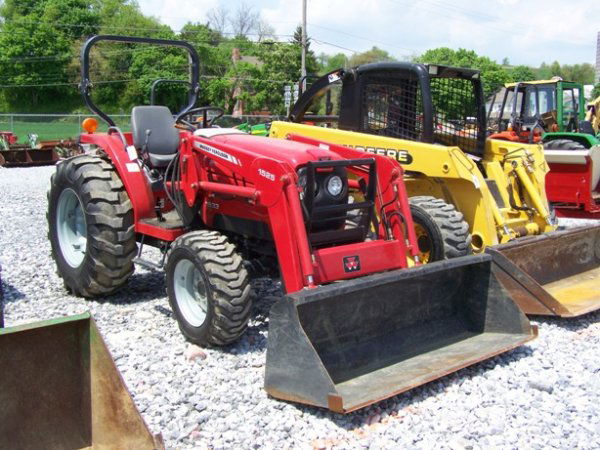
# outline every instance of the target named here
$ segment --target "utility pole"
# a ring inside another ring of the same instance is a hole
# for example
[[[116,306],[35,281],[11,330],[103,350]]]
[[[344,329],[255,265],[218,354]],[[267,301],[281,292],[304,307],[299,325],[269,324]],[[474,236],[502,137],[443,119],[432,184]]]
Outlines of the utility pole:
[[[301,78],[302,82],[301,91],[304,92],[306,87],[306,74],[307,76],[306,67],[306,54],[307,40],[306,29],[307,27],[306,20],[307,0],[302,0],[302,41],[301,64]]]

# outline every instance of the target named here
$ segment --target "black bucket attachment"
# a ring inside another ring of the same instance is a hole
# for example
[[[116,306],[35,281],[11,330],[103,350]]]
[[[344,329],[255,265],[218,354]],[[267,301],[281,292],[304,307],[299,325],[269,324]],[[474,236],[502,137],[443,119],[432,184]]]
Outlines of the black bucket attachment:
[[[493,256],[496,275],[503,285],[512,295],[526,314],[539,315],[552,315],[564,317],[574,317],[600,309],[600,224],[595,226],[549,233],[539,236],[522,238],[510,243],[488,248],[486,251]]]
[[[272,397],[328,408],[337,412],[349,412],[403,392],[519,346],[535,337],[538,333],[494,276],[491,259],[487,254],[447,260],[409,269],[392,271],[302,291],[286,296],[271,307],[265,380],[265,388]]]
[[[89,314],[85,314],[15,327],[0,330],[0,448],[23,449],[68,449],[89,448],[144,449],[165,448],[160,435],[152,436],[137,409],[94,322]]]

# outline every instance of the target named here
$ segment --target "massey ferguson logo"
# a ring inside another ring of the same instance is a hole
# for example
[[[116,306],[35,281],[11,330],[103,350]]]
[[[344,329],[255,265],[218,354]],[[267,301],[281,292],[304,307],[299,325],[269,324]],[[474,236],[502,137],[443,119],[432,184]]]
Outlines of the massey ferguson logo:
[[[360,268],[361,269],[359,256],[347,256],[343,258],[344,271],[347,272],[345,273],[360,271]]]

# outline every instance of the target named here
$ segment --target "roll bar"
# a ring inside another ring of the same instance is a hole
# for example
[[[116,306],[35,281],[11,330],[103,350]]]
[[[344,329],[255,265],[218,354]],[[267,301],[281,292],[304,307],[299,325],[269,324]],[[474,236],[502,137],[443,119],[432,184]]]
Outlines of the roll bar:
[[[191,85],[189,81],[185,80],[165,79],[160,78],[156,80],[152,83],[151,88],[150,105],[155,105],[156,99],[156,93],[157,87],[161,84],[182,84],[187,86],[189,91],[191,89]]]
[[[137,43],[181,48],[187,51],[189,55],[190,71],[190,86],[188,102],[187,106],[177,114],[176,120],[183,116],[191,109],[195,106],[199,92],[199,55],[193,46],[186,41],[127,36],[109,35],[95,35],[88,39],[84,44],[81,50],[80,58],[81,62],[81,82],[79,86],[80,91],[86,104],[90,109],[93,112],[103,119],[109,126],[114,127],[115,125],[114,121],[93,102],[90,95],[93,85],[89,77],[90,65],[89,57],[92,46],[101,41],[107,41],[138,44]]]

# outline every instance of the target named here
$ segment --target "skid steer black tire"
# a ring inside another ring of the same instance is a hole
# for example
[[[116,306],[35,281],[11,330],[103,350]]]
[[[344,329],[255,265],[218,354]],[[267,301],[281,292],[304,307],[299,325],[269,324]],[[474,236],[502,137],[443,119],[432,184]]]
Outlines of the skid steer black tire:
[[[588,148],[585,145],[577,141],[569,139],[555,139],[557,140],[552,140],[544,143],[544,149],[551,150],[560,150],[558,149],[567,150],[584,150]]]
[[[422,262],[432,262],[472,254],[471,243],[471,236],[468,225],[464,220],[463,214],[456,210],[454,206],[441,199],[430,196],[416,196],[409,199],[411,211],[416,228],[421,227],[422,234],[417,236],[420,250],[422,250]]]
[[[131,202],[115,169],[108,161],[96,156],[80,155],[65,160],[57,165],[56,172],[52,175],[50,188],[48,192],[48,235],[51,245],[52,256],[56,262],[59,276],[63,278],[65,288],[76,296],[91,297],[109,295],[124,284],[134,271],[133,260],[137,251],[134,228],[134,216]],[[79,265],[69,264],[61,249],[57,228],[59,199],[64,190],[69,190],[75,194],[84,213],[86,234],[85,254]]]
[[[224,346],[233,343],[245,332],[251,311],[251,303],[249,277],[241,257],[236,251],[235,246],[223,235],[216,231],[200,230],[186,233],[175,240],[168,253],[166,268],[167,291],[170,303],[182,333],[191,342],[201,346],[212,345]],[[186,282],[183,277],[192,277],[189,286],[196,291],[191,294],[197,304],[199,297],[204,297],[203,315],[198,309],[186,302],[185,298],[189,290],[182,287]]]

